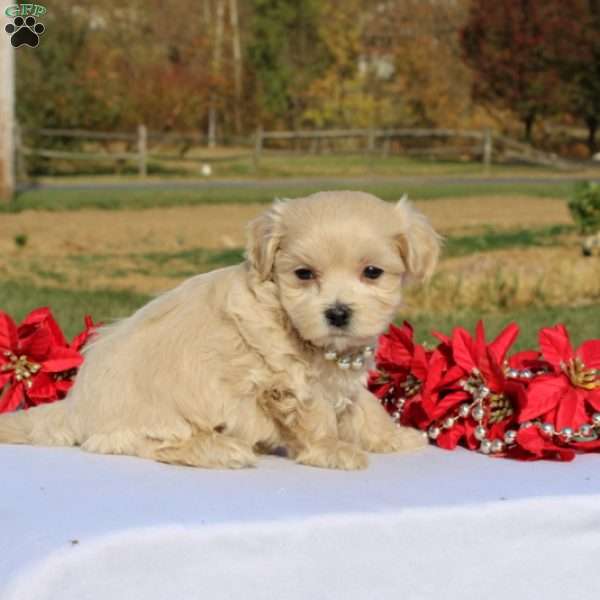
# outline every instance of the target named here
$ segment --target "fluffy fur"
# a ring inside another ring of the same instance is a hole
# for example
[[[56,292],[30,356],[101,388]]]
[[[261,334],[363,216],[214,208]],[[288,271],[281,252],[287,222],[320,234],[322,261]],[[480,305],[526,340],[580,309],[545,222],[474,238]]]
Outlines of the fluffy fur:
[[[425,443],[420,433],[394,425],[376,399],[364,387],[366,372],[343,371],[323,358],[324,347],[346,352],[374,342],[398,312],[406,277],[425,278],[431,274],[438,257],[439,239],[425,218],[402,199],[396,206],[360,192],[327,192],[277,203],[249,225],[246,262],[191,278],[118,323],[102,328],[96,340],[86,351],[86,359],[66,400],[0,417],[0,442],[46,445],[77,445],[90,452],[134,455],[171,463],[205,467],[244,467],[256,464],[257,452],[269,452],[282,447],[301,464],[353,470],[367,466],[367,452],[389,452],[416,448]],[[323,312],[340,301],[353,310],[347,328],[330,326]],[[362,271],[371,264],[385,271],[379,279],[366,279]],[[301,281],[294,271],[310,267],[316,278]]]

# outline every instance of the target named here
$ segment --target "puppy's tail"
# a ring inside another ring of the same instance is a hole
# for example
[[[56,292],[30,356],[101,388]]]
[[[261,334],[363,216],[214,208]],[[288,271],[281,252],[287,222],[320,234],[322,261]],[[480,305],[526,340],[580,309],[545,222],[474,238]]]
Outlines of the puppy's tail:
[[[74,433],[67,423],[66,401],[62,400],[51,404],[47,404],[25,410],[21,410],[6,414],[0,415],[0,443],[47,445],[60,445],[69,446],[74,444]]]

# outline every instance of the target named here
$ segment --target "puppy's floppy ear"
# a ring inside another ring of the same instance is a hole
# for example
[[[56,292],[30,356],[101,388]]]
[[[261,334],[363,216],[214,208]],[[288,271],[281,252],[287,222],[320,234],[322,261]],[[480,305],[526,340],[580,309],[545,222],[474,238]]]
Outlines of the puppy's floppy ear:
[[[277,199],[270,208],[258,217],[249,223],[247,230],[247,237],[246,258],[252,268],[256,270],[262,280],[268,279],[272,271],[274,264],[275,255],[280,243],[283,234],[282,221],[282,215],[285,203]]]
[[[397,238],[398,248],[407,268],[409,275],[419,280],[428,280],[434,272],[439,256],[442,239],[434,230],[425,216],[417,210],[409,203],[405,194],[395,206],[394,210],[402,224],[402,231]]]

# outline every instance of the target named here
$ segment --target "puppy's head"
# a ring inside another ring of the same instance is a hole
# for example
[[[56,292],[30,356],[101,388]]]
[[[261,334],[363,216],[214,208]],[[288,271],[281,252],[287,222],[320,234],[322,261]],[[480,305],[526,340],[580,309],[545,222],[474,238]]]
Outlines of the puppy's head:
[[[250,224],[247,257],[250,267],[261,280],[273,280],[278,287],[281,304],[299,335],[316,346],[332,346],[340,350],[367,343],[382,332],[394,317],[401,303],[403,283],[409,278],[426,279],[432,274],[439,256],[440,239],[423,215],[415,210],[404,198],[396,204],[386,203],[371,195],[358,192],[322,192],[303,198],[278,202]]]

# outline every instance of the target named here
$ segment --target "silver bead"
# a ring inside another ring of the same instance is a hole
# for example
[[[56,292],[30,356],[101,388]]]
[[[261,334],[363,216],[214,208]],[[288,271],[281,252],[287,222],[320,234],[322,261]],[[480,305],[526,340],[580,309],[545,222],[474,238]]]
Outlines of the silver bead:
[[[365,363],[364,358],[361,356],[356,356],[352,361],[351,366],[353,370],[358,370],[362,369]]]
[[[433,440],[437,439],[439,436],[441,432],[440,428],[436,426],[430,426],[427,433],[428,433],[428,437]]]
[[[406,403],[406,399],[402,397],[400,399],[399,397],[397,401],[396,402],[397,406],[400,408],[404,407],[405,403]]]
[[[468,403],[465,403],[461,404],[458,410],[458,412],[459,416],[464,418],[468,416],[470,412],[470,406]]]
[[[481,441],[480,447],[480,451],[485,454],[489,454],[492,450],[492,442],[490,442],[490,440],[485,439]]]
[[[454,418],[450,417],[449,417],[444,420],[443,425],[444,428],[448,429],[454,426],[455,421]]]
[[[534,424],[530,421],[526,421],[520,424],[520,429],[526,429],[532,426]]]
[[[485,411],[482,406],[478,405],[476,406],[475,406],[471,412],[472,415],[475,420],[480,421],[484,418],[485,414]]]
[[[506,373],[507,377],[510,378],[515,378],[519,377],[519,371],[515,369],[510,368]]]
[[[529,370],[525,370],[520,372],[520,377],[526,379],[530,379],[533,377],[533,373]]]
[[[342,357],[337,360],[337,364],[339,368],[345,370],[350,369],[352,361],[349,357]]]
[[[474,433],[475,438],[481,441],[485,439],[487,434],[486,428],[480,425],[475,428]]]
[[[593,427],[589,424],[585,424],[580,427],[579,431],[579,435],[584,436],[582,437],[587,437],[591,435],[593,431]]]
[[[517,431],[513,430],[507,430],[504,435],[504,442],[507,444],[513,444],[516,440],[517,435]]]
[[[554,432],[554,428],[552,424],[548,423],[545,423],[540,426],[541,431],[545,434],[548,435],[552,435]]]
[[[478,398],[482,399],[487,397],[490,393],[490,389],[486,386],[482,386],[478,388],[477,394],[476,394]]]
[[[568,427],[561,429],[560,435],[563,437],[567,440],[569,439],[573,436],[574,432],[572,428]]]
[[[501,439],[496,439],[491,442],[491,452],[494,453],[498,453],[503,451],[504,449],[504,444]]]
[[[375,350],[375,347],[373,346],[366,346],[363,350],[363,352],[362,353],[364,357],[369,357],[373,355]]]
[[[597,412],[592,415],[592,420],[594,425],[596,426],[600,425],[600,413]]]
[[[396,411],[394,412],[393,412],[391,416],[392,416],[393,420],[398,421],[401,415],[400,412]]]
[[[324,358],[329,361],[332,361],[337,359],[337,353],[335,350],[329,349],[330,350],[326,350],[324,354]]]

